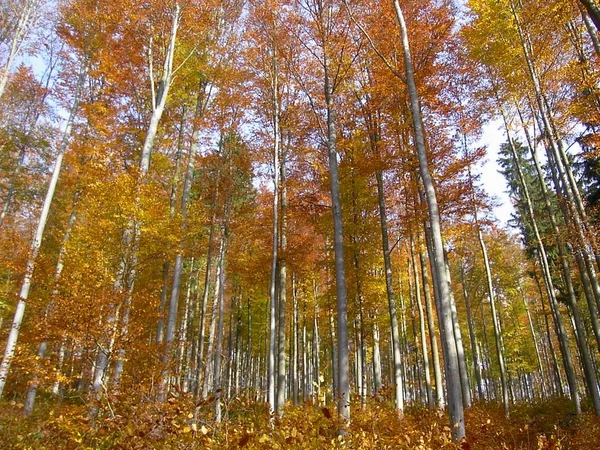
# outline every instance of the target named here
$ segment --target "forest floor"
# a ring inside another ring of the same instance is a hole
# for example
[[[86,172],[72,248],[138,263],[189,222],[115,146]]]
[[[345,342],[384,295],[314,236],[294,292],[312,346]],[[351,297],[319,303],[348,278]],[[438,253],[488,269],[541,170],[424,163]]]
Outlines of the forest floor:
[[[24,418],[22,414],[23,405],[16,400],[0,402],[0,448],[7,449],[304,449],[600,449],[600,419],[587,409],[579,418],[574,414],[567,400],[559,399],[537,404],[513,405],[509,419],[504,417],[502,405],[491,403],[479,403],[466,411],[467,439],[458,445],[451,443],[447,415],[439,411],[420,408],[407,408],[403,420],[399,420],[389,406],[372,400],[366,408],[353,407],[352,421],[344,438],[338,436],[338,426],[335,410],[311,404],[286,408],[283,418],[271,421],[264,405],[237,399],[223,405],[224,421],[215,427],[211,401],[194,406],[192,399],[182,396],[162,405],[141,398],[116,401],[101,411],[115,410],[114,418],[99,416],[91,421],[88,406],[66,398],[59,407],[50,398],[40,399],[38,409],[30,418]]]

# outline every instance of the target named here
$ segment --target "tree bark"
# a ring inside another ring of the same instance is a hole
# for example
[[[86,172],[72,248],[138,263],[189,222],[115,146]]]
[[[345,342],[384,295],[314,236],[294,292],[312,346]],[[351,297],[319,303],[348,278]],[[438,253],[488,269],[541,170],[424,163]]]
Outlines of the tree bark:
[[[29,31],[32,27],[37,17],[36,17],[40,1],[38,0],[26,0],[20,12],[18,21],[12,37],[7,59],[0,73],[0,99],[2,98],[11,72],[12,66],[25,39]]]
[[[421,339],[421,343],[425,376],[427,399],[428,408],[434,408],[435,404],[431,383],[431,379],[427,343],[425,312],[424,311],[422,299],[416,260],[414,252],[414,239],[411,234],[410,243],[410,259],[412,270],[412,275],[415,282],[415,296],[419,314],[419,318]]]
[[[585,8],[590,17],[594,23],[595,27],[596,27],[597,31],[600,31],[600,9],[594,0],[580,0],[581,3]]]
[[[48,315],[52,313],[53,302],[58,293],[58,288],[64,265],[64,260],[66,255],[67,245],[70,238],[71,232],[76,220],[77,215],[76,206],[78,201],[79,193],[77,191],[74,197],[72,210],[61,244],[56,264],[53,283],[54,285],[51,296],[51,300],[46,309]],[[40,343],[37,354],[36,368],[33,379],[29,386],[24,407],[24,415],[29,416],[33,411],[35,403],[37,391],[39,384],[39,373],[41,362],[45,356],[48,344],[47,339]],[[61,343],[61,349],[65,344]]]
[[[334,90],[330,78],[328,61],[325,65],[324,84],[327,118],[327,146],[329,161],[329,171],[334,229],[334,242],[337,307],[337,325],[338,343],[337,347],[338,367],[338,414],[346,421],[350,421],[350,397],[349,364],[348,326],[347,315],[347,293],[345,275],[343,228],[338,164],[337,141],[335,126]]]
[[[279,166],[274,169],[280,171],[280,177],[279,181],[280,187],[281,205],[280,218],[281,226],[279,238],[280,238],[279,267],[279,311],[278,318],[279,322],[278,339],[278,361],[277,388],[276,409],[281,417],[286,398],[286,314],[287,292],[287,269],[286,262],[287,240],[287,206],[288,208],[286,181],[285,152],[281,151],[279,162]]]
[[[401,371],[401,359],[399,330],[396,306],[396,301],[393,286],[393,274],[391,264],[388,230],[383,181],[383,175],[381,171],[376,172],[378,202],[382,240],[382,245],[386,285],[386,292],[388,300],[388,307],[390,318],[390,324],[392,339],[392,351],[393,359],[392,363],[394,368],[395,406],[399,414],[402,415],[404,407],[403,394],[403,383]]]
[[[409,93],[413,125],[421,176],[425,189],[429,213],[434,252],[432,264],[435,266],[439,285],[441,311],[439,311],[440,323],[444,337],[442,341],[446,371],[446,382],[450,423],[453,438],[456,442],[465,436],[465,426],[458,358],[454,337],[450,299],[450,285],[446,275],[440,216],[434,185],[428,162],[418,94],[414,76],[406,23],[398,0],[393,0],[396,16],[401,30],[406,80]]]
[[[19,333],[22,323],[35,268],[47,221],[62,166],[64,155],[68,145],[72,127],[78,109],[87,69],[82,62],[78,76],[75,94],[65,129],[62,136],[54,166],[38,221],[35,234],[32,240],[24,278],[22,283],[12,324],[6,344],[5,351],[0,368],[0,398],[1,398],[14,354],[16,349]]]

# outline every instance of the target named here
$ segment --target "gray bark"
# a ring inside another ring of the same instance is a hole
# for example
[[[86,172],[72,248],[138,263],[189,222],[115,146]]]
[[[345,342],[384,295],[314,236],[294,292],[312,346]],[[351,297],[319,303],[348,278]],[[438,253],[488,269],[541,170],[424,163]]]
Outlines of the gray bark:
[[[53,283],[54,287],[52,293],[50,302],[47,307],[47,315],[51,314],[53,305],[53,301],[58,293],[58,288],[64,265],[64,259],[66,255],[66,247],[71,235],[71,231],[75,223],[77,215],[76,206],[78,199],[79,193],[76,193],[73,203],[73,209],[70,215],[68,223],[61,244],[56,264]],[[24,415],[28,416],[32,413],[34,408],[39,381],[39,373],[41,362],[44,358],[47,350],[48,342],[45,340],[40,343],[37,354],[36,368],[33,379],[29,386],[24,407]],[[64,343],[61,343],[62,354],[64,358]]]
[[[222,421],[221,400],[223,389],[221,379],[221,359],[224,323],[224,303],[225,281],[225,276],[224,272],[225,266],[225,256],[227,241],[227,230],[225,225],[223,232],[223,244],[222,242],[219,258],[219,283],[218,281],[219,288],[216,297],[218,297],[218,323],[216,349],[214,357],[213,373],[213,385],[215,401],[215,421],[218,423]]]
[[[398,0],[393,0],[396,16],[401,30],[406,80],[409,93],[411,110],[421,177],[425,188],[434,251],[432,264],[435,268],[439,285],[441,311],[439,311],[440,323],[444,338],[442,342],[446,372],[446,381],[450,426],[454,440],[461,440],[465,435],[465,426],[458,357],[454,338],[450,296],[450,285],[446,275],[440,216],[433,180],[429,166],[425,144],[419,100],[412,64],[407,29],[403,14]]]
[[[123,240],[126,251],[122,262],[118,270],[114,286],[116,293],[120,293],[123,289],[123,281],[126,281],[125,299],[122,305],[109,304],[109,310],[105,325],[109,336],[99,346],[93,380],[94,391],[97,398],[105,387],[104,380],[109,363],[109,359],[117,333],[116,326],[118,321],[119,309],[123,308],[123,317],[121,325],[121,337],[125,339],[128,328],[128,320],[136,274],[135,267],[140,240],[140,235],[136,220],[131,218],[125,230]],[[172,82],[173,62],[176,43],[176,39],[181,13],[179,3],[175,3],[172,14],[172,21],[168,47],[163,64],[163,68],[158,98],[155,96],[154,81],[154,72],[150,71],[153,110],[142,149],[139,167],[140,171],[140,182],[143,182],[149,171],[151,154],[161,118],[164,111],[169,90]],[[152,58],[150,54],[149,64],[152,69]],[[139,198],[135,198],[135,204],[139,203]],[[125,274],[128,269],[130,274]]]
[[[444,400],[444,393],[442,385],[442,377],[436,333],[433,307],[431,298],[429,277],[427,269],[427,262],[425,252],[422,250],[419,254],[421,267],[421,274],[423,282],[423,290],[425,301],[427,316],[427,321],[430,343],[432,351],[432,359],[434,371],[436,401],[438,408],[443,409],[445,405]]]
[[[286,316],[287,290],[287,271],[286,262],[287,240],[287,207],[288,205],[287,198],[285,158],[285,154],[282,150],[279,160],[279,166],[274,169],[280,171],[280,178],[281,214],[280,221],[281,223],[280,238],[279,268],[279,296],[278,319],[279,323],[278,336],[278,361],[277,388],[276,409],[280,416],[283,412],[282,409],[285,403],[286,397]]]
[[[6,85],[9,78],[12,66],[29,32],[32,28],[37,18],[37,14],[39,7],[40,0],[25,0],[20,10],[19,19],[12,36],[8,54],[4,66],[0,71],[0,100],[5,92]]]
[[[469,332],[473,362],[477,386],[478,396],[479,401],[485,400],[483,391],[481,369],[477,348],[477,341],[474,329],[469,295],[467,290],[465,277],[464,264],[461,264],[461,279],[466,308],[468,328]]]
[[[274,157],[273,174],[273,239],[271,269],[270,300],[269,350],[268,365],[268,391],[267,396],[271,414],[277,409],[276,388],[276,363],[277,341],[277,291],[276,287],[279,238],[279,191],[280,185],[279,181],[280,171],[279,172],[280,142],[279,110],[277,65],[275,51],[273,51],[273,69],[271,90],[273,106],[273,130],[274,144],[273,153]]]
[[[12,324],[6,344],[5,351],[0,368],[0,398],[1,398],[15,352],[19,334],[23,319],[26,305],[28,299],[33,276],[47,221],[62,166],[64,155],[68,145],[72,127],[79,104],[84,82],[86,75],[86,66],[82,64],[79,72],[75,94],[67,122],[62,136],[54,166],[38,221],[35,234],[32,240],[24,278],[22,283]]]
[[[344,246],[339,174],[338,165],[337,140],[335,123],[334,89],[330,78],[328,61],[325,62],[324,86],[327,114],[327,146],[329,161],[329,172],[334,228],[334,243],[337,304],[337,325],[338,343],[337,347],[338,367],[338,414],[347,421],[350,419],[350,394],[349,371],[349,353],[347,307],[347,293],[345,275]]]
[[[432,388],[427,343],[425,312],[424,311],[418,274],[416,260],[414,253],[414,240],[411,235],[410,244],[410,259],[412,270],[412,274],[415,285],[415,296],[418,309],[422,351],[426,385],[427,403],[429,408],[433,408],[435,404]]]
[[[402,414],[404,406],[403,395],[403,383],[401,371],[401,358],[399,329],[396,306],[396,301],[393,286],[393,276],[391,262],[387,220],[382,171],[376,171],[378,201],[382,240],[382,245],[386,285],[386,292],[388,300],[388,306],[392,339],[392,350],[394,373],[395,401],[395,406],[399,414]],[[379,374],[380,379],[382,374]]]
[[[597,30],[600,31],[600,9],[594,0],[579,0],[585,8],[593,22]]]
[[[499,368],[501,380],[503,404],[505,416],[509,416],[509,402],[510,404],[508,389],[506,371],[503,351],[501,339],[501,335],[499,319],[496,307],[495,295],[493,286],[490,266],[487,252],[487,248],[480,228],[477,231],[485,268],[488,293],[492,315],[492,319],[495,341],[496,355],[498,359]]]

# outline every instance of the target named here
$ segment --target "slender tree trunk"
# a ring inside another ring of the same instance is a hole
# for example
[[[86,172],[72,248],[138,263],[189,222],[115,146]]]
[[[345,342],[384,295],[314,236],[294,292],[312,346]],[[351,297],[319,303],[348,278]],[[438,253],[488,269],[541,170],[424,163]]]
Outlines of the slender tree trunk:
[[[321,383],[320,342],[319,328],[318,324],[319,310],[317,299],[317,288],[315,283],[314,292],[315,290],[315,305],[313,327],[313,345],[312,349],[313,353],[312,357],[313,365],[313,382],[316,386],[316,392],[317,402],[321,404]]]
[[[393,286],[393,276],[391,264],[388,230],[383,181],[383,175],[381,171],[376,171],[378,201],[382,240],[386,286],[386,292],[388,300],[388,305],[392,338],[392,349],[394,373],[395,401],[395,406],[399,414],[402,415],[404,407],[403,396],[403,382],[401,372],[401,359],[399,330],[395,296]]]
[[[527,316],[529,325],[530,331],[534,345],[540,378],[541,385],[542,397],[546,397],[547,391],[545,377],[545,372],[543,366],[539,348],[537,336],[531,315],[528,303],[522,288],[521,284],[519,282],[519,289],[523,302]]]
[[[480,229],[477,229],[478,237],[482,253],[486,275],[488,294],[492,315],[492,321],[495,339],[496,355],[498,359],[499,368],[501,380],[503,402],[505,415],[509,417],[509,398],[507,380],[504,357],[501,340],[499,319],[496,307],[495,295],[493,286],[490,266],[487,252],[487,248]]]
[[[382,369],[380,347],[380,334],[378,325],[374,322],[373,327],[373,370],[374,390],[374,394],[377,395],[381,389],[383,384],[382,381]]]
[[[273,239],[271,269],[270,298],[270,330],[268,366],[268,388],[267,397],[271,413],[275,412],[277,408],[276,387],[277,319],[277,270],[279,238],[279,207],[280,173],[279,167],[280,149],[279,103],[278,70],[276,49],[273,49],[272,61],[273,69],[271,84],[271,89],[273,113],[273,136],[274,140],[273,155],[274,159],[273,170]]]
[[[432,263],[435,268],[439,285],[441,310],[439,311],[440,325],[443,331],[444,338],[442,342],[446,372],[446,383],[448,399],[448,406],[453,440],[461,440],[465,434],[465,427],[458,357],[454,339],[450,297],[450,285],[446,275],[439,209],[432,176],[429,167],[426,150],[418,95],[412,65],[407,29],[402,11],[398,0],[393,0],[396,15],[401,29],[406,79],[409,93],[411,110],[421,177],[424,185],[429,213],[434,254]]]
[[[165,322],[164,313],[166,308],[168,291],[168,285],[170,269],[170,261],[164,261],[162,271],[162,286],[160,298],[159,315],[157,326],[156,341],[158,344],[162,344],[164,340],[165,330]]]
[[[224,273],[225,263],[225,256],[227,241],[227,230],[225,225],[222,232],[223,236],[223,240],[220,251],[219,260],[219,288],[216,297],[218,297],[218,325],[216,341],[216,349],[214,357],[213,376],[213,386],[215,401],[215,420],[218,424],[222,418],[221,403],[222,391],[223,393],[221,378],[221,358],[224,323],[224,307],[225,277]]]
[[[177,324],[177,317],[179,301],[179,296],[183,266],[184,239],[187,226],[188,205],[190,198],[191,189],[194,177],[194,164],[199,144],[199,137],[196,123],[203,115],[205,103],[205,93],[207,85],[203,80],[199,86],[199,91],[196,106],[192,136],[192,140],[185,170],[183,189],[179,211],[182,217],[182,240],[179,245],[179,250],[175,258],[172,287],[169,306],[169,311],[166,332],[166,342],[165,353],[163,357],[166,369],[163,377],[168,378],[170,372],[169,367],[169,362],[173,355],[173,342],[175,338],[175,331]],[[185,124],[182,118],[180,140]]]
[[[463,398],[463,403],[464,407],[470,408],[472,403],[470,388],[468,378],[468,374],[465,357],[462,335],[459,322],[455,299],[451,289],[450,293],[453,327],[453,331],[457,349],[461,382],[461,386]],[[449,281],[451,280],[450,270],[446,251],[444,249],[446,274]]]
[[[292,276],[293,312],[293,339],[292,343],[293,347],[292,358],[292,394],[294,405],[299,404],[299,363],[298,359],[299,353],[299,344],[298,327],[299,323],[298,300],[298,296],[296,284],[296,277],[294,273]]]
[[[337,307],[337,331],[338,343],[337,347],[338,367],[338,414],[346,421],[350,421],[350,394],[349,371],[349,354],[347,308],[347,295],[345,273],[343,229],[338,163],[337,142],[335,123],[334,90],[330,80],[329,67],[326,61],[325,67],[324,86],[327,114],[327,146],[329,161],[329,171],[334,229],[334,242]]]
[[[597,30],[600,31],[600,9],[594,0],[579,0],[585,8],[593,22]]]
[[[280,175],[281,215],[280,219],[281,225],[280,236],[279,271],[279,306],[278,361],[277,388],[276,409],[281,417],[286,398],[286,314],[287,292],[287,271],[286,262],[287,240],[287,207],[288,205],[287,198],[285,158],[285,153],[283,150],[279,159],[279,166],[274,169],[280,171]]]
[[[478,396],[479,401],[483,401],[485,399],[483,391],[481,369],[477,348],[477,338],[474,329],[471,311],[470,299],[466,285],[464,263],[461,266],[461,279],[466,308],[468,329],[469,329],[469,334],[475,374],[477,384]]]
[[[562,142],[558,134],[556,125],[531,54],[529,42],[529,37],[522,28],[515,4],[511,0],[510,5],[512,13],[533,87],[541,121],[541,128],[548,143],[547,148],[549,162],[556,172],[555,185],[557,194],[565,194],[559,197],[562,212],[566,222],[572,224],[575,232],[577,244],[590,271],[590,278],[596,299],[600,301],[600,285],[597,278],[591,255],[595,252],[596,262],[600,261],[594,230],[590,230],[586,212],[577,183],[574,176]]]
[[[53,170],[37,225],[35,234],[32,240],[24,278],[22,283],[12,324],[6,344],[5,351],[0,368],[0,399],[1,397],[15,352],[20,329],[23,319],[26,305],[29,295],[30,288],[49,213],[59,177],[65,152],[68,145],[74,119],[78,108],[83,87],[86,76],[86,65],[82,64],[79,72],[75,94],[65,129],[62,136]]]
[[[16,57],[30,30],[33,26],[37,18],[37,14],[39,7],[40,0],[26,0],[23,4],[19,14],[19,18],[12,37],[6,61],[3,68],[0,71],[0,99],[2,98],[9,78],[12,67]]]
[[[53,283],[54,287],[52,293],[50,302],[47,307],[47,315],[52,314],[53,303],[55,298],[58,294],[58,289],[60,280],[64,266],[64,261],[67,248],[67,244],[70,238],[71,232],[76,220],[77,215],[76,206],[78,201],[79,193],[77,192],[74,197],[72,210],[61,244],[56,264]],[[33,379],[29,386],[24,407],[24,415],[29,416],[33,411],[35,403],[37,391],[39,384],[39,372],[41,369],[40,365],[45,356],[48,344],[47,339],[40,343],[37,354],[36,368]],[[61,350],[64,344],[61,343]]]
[[[547,292],[554,319],[565,370],[573,403],[578,414],[581,412],[579,396],[568,342],[558,307],[553,286],[552,277],[545,248],[539,231],[534,213],[532,201],[527,188],[514,146],[513,142],[509,134],[509,146],[517,172],[518,177],[525,197],[529,216],[537,243],[539,258],[543,273]],[[566,280],[570,280],[570,270],[565,266],[566,262],[562,242],[551,204],[550,205],[548,194],[543,175],[537,156],[533,148],[530,148],[536,169],[544,200],[546,209],[551,222],[553,230],[559,241],[559,249],[562,268]],[[508,130],[508,125],[504,112],[505,126]]]
[[[178,188],[180,180],[181,159],[183,147],[183,141],[185,125],[185,109],[184,109],[179,127],[179,131],[175,159],[175,169],[171,184],[169,204],[169,217],[171,220],[174,218],[176,210],[176,201]],[[167,302],[169,286],[170,261],[163,261],[163,275],[162,279],[163,283],[160,296],[159,315],[157,326],[157,343],[162,344],[165,338],[165,313]]]
[[[329,321],[330,341],[331,353],[332,375],[332,395],[335,400],[338,394],[338,366],[337,349],[335,345],[336,338],[335,331],[334,320],[333,315],[331,310],[329,310]]]
[[[421,339],[421,343],[426,384],[427,402],[429,408],[434,408],[435,402],[432,391],[430,370],[429,365],[429,361],[425,320],[425,314],[422,301],[421,292],[414,249],[414,239],[411,234],[410,243],[410,256],[411,260],[412,274],[415,284],[415,296],[419,314],[419,318]]]
[[[444,402],[444,392],[442,384],[442,376],[439,358],[439,352],[437,342],[433,308],[430,289],[429,275],[427,269],[427,262],[425,252],[421,251],[419,254],[421,267],[421,274],[423,282],[423,292],[425,297],[425,301],[427,316],[427,320],[430,343],[432,350],[432,356],[434,373],[436,397],[436,401],[438,408],[443,409],[445,405]]]
[[[116,277],[115,286],[116,293],[120,293],[122,289],[122,280],[126,281],[125,299],[122,305],[110,305],[105,327],[108,331],[110,341],[104,341],[100,347],[97,356],[93,384],[97,398],[104,387],[103,381],[109,364],[109,358],[117,331],[118,311],[122,306],[123,312],[121,339],[126,339],[131,303],[136,274],[137,253],[140,243],[139,223],[132,217],[124,233],[124,244],[130,255],[125,255]],[[150,70],[152,101],[153,109],[142,150],[139,168],[140,175],[138,190],[148,173],[150,166],[150,159],[159,124],[163,114],[170,86],[172,82],[173,62],[176,44],[176,39],[181,13],[179,3],[175,3],[172,13],[171,29],[168,46],[163,65],[162,77],[159,83],[158,93],[155,92],[153,71]],[[135,204],[140,203],[139,194],[136,193]],[[152,67],[152,56],[149,60],[150,67]]]
[[[583,21],[589,36],[592,42],[595,51],[597,56],[600,56],[600,39],[598,38],[597,29],[595,29],[595,24],[592,22],[591,17],[587,12],[580,8],[581,12],[582,20]]]
[[[221,236],[219,255],[219,259],[217,265],[216,283],[215,288],[214,298],[211,310],[210,324],[209,329],[209,337],[207,353],[207,360],[204,366],[205,372],[202,395],[202,399],[206,399],[210,390],[212,390],[213,382],[212,374],[214,373],[214,356],[215,336],[217,324],[218,314],[221,273],[222,264],[221,257],[223,254],[224,236]]]
[[[198,350],[196,366],[196,375],[197,381],[195,394],[197,398],[200,395],[202,383],[202,374],[204,366],[204,348],[206,316],[209,293],[210,280],[212,261],[212,250],[214,237],[215,221],[215,205],[211,216],[206,266],[203,289],[198,340]],[[217,199],[215,195],[215,203]]]

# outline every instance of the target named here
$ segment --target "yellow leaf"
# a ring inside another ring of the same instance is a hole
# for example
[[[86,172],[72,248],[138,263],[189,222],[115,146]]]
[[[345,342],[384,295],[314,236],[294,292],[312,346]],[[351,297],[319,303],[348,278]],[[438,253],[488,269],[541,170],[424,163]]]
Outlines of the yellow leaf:
[[[206,425],[202,425],[201,430],[200,430],[202,434],[206,435],[208,433],[208,429],[204,426]]]

